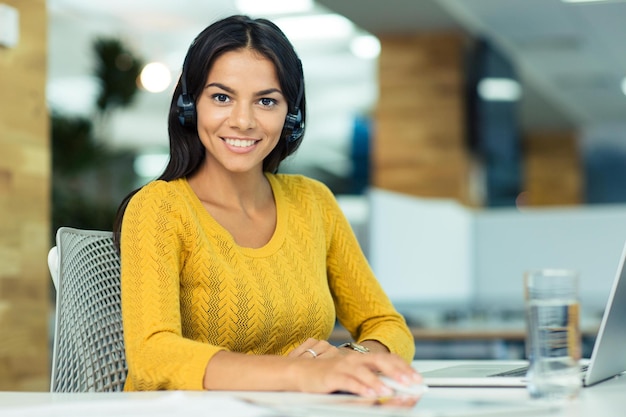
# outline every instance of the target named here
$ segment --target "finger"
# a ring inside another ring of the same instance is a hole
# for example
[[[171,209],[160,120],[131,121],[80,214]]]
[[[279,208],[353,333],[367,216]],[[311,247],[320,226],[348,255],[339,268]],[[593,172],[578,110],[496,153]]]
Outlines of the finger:
[[[324,340],[319,340],[311,338],[308,339],[301,345],[295,349],[290,354],[290,356],[294,356],[311,357],[316,358],[320,356],[329,357],[336,356],[337,349],[331,344]]]
[[[341,356],[337,358],[341,366],[336,367],[335,382],[340,382],[345,385],[341,386],[339,390],[348,391],[361,396],[372,397],[389,396],[393,394],[393,390],[385,385],[380,379],[377,363],[385,360],[385,358],[372,358],[368,355],[357,355]]]
[[[352,367],[346,368],[342,370],[336,369],[327,369],[324,373],[322,386],[324,386],[323,391],[327,393],[334,392],[345,392],[368,398],[377,398],[382,396],[378,392],[367,384],[363,383],[362,376],[359,376]],[[320,363],[325,362],[328,360],[321,360]],[[330,361],[334,361],[334,359],[330,359]]]
[[[399,356],[392,354],[375,354],[371,356],[374,361],[375,370],[379,372],[383,375],[387,376],[405,385],[424,382],[422,376],[413,368]]]
[[[368,373],[360,374],[359,378],[363,378],[362,382],[369,385],[370,387],[378,392],[382,392],[380,386],[385,384],[379,380],[378,376],[384,376],[402,385],[406,386],[422,382],[422,378],[420,374],[401,358],[397,355],[385,353],[376,353],[368,355],[361,355],[361,359],[357,356],[351,355],[351,361],[359,360],[367,367],[369,371],[375,375],[377,380],[373,382]]]
[[[318,353],[318,357],[321,357],[326,359],[329,358],[340,357],[344,356],[344,353],[340,351],[342,350],[332,345],[329,345],[322,348],[320,348],[319,352],[316,348],[312,348]]]
[[[330,357],[337,356],[338,349],[325,340],[318,340],[314,345],[309,348],[314,351],[315,351],[318,357],[322,357],[322,356],[326,358]]]
[[[311,354],[307,352],[307,349],[313,349],[314,351],[314,346],[317,344],[318,340],[313,338],[308,338],[308,339],[304,341],[301,345],[298,346],[287,355],[293,357],[304,356],[304,353],[305,354],[309,356],[313,356]]]
[[[372,371],[369,366],[360,366],[353,368],[352,376],[360,386],[357,394],[367,396],[381,397],[393,395],[393,390],[388,387],[379,379],[378,374]]]

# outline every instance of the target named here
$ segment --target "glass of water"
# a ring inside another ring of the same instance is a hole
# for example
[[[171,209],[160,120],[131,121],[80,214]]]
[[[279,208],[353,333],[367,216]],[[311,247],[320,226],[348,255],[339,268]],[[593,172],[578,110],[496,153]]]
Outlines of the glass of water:
[[[524,279],[527,331],[526,350],[530,365],[527,376],[529,394],[534,398],[554,400],[560,400],[577,397],[582,384],[579,361],[581,357],[580,310],[578,287],[579,277],[577,271],[562,269],[543,269],[525,272]]]

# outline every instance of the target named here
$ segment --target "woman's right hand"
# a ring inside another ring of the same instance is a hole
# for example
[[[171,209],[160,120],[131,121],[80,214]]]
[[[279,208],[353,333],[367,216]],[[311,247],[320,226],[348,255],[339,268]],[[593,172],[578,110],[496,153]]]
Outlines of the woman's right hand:
[[[379,375],[384,375],[406,385],[423,382],[421,375],[397,355],[389,353],[376,353],[344,355],[338,352],[337,354],[320,355],[312,360],[299,360],[292,363],[289,373],[299,391],[315,393],[330,393],[338,391],[343,391],[366,397],[391,396],[394,392],[380,380]]]

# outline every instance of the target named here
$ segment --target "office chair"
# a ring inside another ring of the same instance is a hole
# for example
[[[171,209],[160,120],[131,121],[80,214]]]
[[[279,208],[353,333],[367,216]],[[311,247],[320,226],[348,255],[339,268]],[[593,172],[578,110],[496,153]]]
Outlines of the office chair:
[[[114,244],[112,232],[84,230],[62,227],[56,233],[56,246],[51,249],[48,256],[48,263],[57,294],[50,392],[106,392],[123,390],[127,372],[123,337],[120,296],[120,259]]]

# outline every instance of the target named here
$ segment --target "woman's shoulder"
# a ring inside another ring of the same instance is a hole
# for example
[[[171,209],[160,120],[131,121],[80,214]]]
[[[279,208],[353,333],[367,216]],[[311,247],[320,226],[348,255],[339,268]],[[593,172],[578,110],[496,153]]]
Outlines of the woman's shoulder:
[[[154,180],[141,187],[131,199],[131,203],[153,201],[176,200],[180,199],[181,194],[184,194],[185,188],[185,179],[177,179],[172,181],[158,180]]]
[[[281,185],[282,188],[291,193],[302,193],[323,194],[325,195],[332,194],[327,185],[320,181],[300,174],[272,174],[275,182]]]

